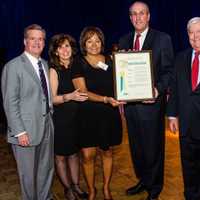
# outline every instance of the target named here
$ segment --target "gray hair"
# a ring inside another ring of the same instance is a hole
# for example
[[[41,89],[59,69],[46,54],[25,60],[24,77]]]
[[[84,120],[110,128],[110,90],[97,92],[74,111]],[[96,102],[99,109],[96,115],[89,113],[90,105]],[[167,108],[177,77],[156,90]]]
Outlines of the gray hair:
[[[28,31],[31,30],[38,30],[44,33],[44,40],[46,37],[46,33],[45,29],[43,29],[40,25],[36,24],[32,24],[28,26],[24,29],[24,38],[26,39],[28,35]]]
[[[142,0],[140,1],[135,1],[134,4],[133,2],[129,8],[129,15],[133,14],[131,12],[131,8],[134,6],[132,5],[138,4],[136,3],[142,4],[146,7],[147,13],[150,13],[150,10],[148,4],[144,2]]]
[[[188,21],[187,26],[187,27],[188,32],[192,24],[195,24],[200,22],[200,17],[195,17],[193,18],[192,18]]]

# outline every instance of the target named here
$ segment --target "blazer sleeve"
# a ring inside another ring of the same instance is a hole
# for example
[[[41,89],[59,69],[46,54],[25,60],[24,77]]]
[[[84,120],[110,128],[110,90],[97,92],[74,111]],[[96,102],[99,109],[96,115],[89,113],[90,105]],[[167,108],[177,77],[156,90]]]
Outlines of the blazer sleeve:
[[[172,74],[170,82],[169,91],[169,97],[167,107],[166,113],[168,117],[177,117],[178,115],[178,95],[177,78],[177,61],[175,61],[175,67]]]
[[[14,136],[22,132],[26,131],[25,128],[23,121],[21,117],[20,106],[20,102],[22,97],[20,95],[20,84],[22,84],[20,80],[19,69],[19,64],[11,62],[7,64],[6,64],[3,69],[1,82],[2,90],[3,101],[4,109],[6,114],[8,125],[8,134],[10,134],[10,136]]]
[[[119,50],[126,50],[126,51],[132,48],[132,44],[131,40],[133,40],[132,33],[128,33],[128,34],[123,36],[119,39],[118,46],[119,46]]]
[[[160,58],[159,75],[159,81],[158,81],[156,86],[158,90],[159,94],[163,94],[168,88],[170,80],[171,75],[172,77],[173,68],[174,56],[172,42],[170,36],[164,33],[160,39]]]
[[[126,38],[123,37],[119,39],[118,46],[120,50],[127,49],[127,43]]]

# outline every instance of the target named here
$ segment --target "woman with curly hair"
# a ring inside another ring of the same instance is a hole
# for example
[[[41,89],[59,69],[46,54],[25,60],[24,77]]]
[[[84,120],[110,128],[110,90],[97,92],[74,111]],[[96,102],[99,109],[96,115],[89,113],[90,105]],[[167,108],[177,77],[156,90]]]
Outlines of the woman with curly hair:
[[[71,69],[75,54],[77,52],[75,40],[69,35],[65,34],[59,34],[52,37],[50,42],[49,49],[50,82],[53,97],[54,111],[53,117],[54,121],[55,133],[55,146],[54,144],[56,170],[59,178],[61,182],[64,187],[64,191],[66,199],[71,200],[77,200],[77,196],[80,198],[84,199],[88,196],[86,192],[82,191],[79,185],[79,159],[78,132],[77,127],[78,103],[76,102],[81,102],[87,100],[87,94],[74,89],[71,78]]]

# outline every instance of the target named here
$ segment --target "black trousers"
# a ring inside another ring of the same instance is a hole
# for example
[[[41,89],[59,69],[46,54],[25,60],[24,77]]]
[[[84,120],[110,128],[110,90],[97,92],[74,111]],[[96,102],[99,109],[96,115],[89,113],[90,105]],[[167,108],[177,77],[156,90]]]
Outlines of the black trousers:
[[[141,113],[140,107],[136,105],[130,105],[125,107],[125,114],[127,122],[129,139],[130,148],[133,164],[137,178],[144,184],[148,192],[151,197],[158,197],[163,187],[164,167],[164,146],[165,142],[164,125],[164,115],[160,115],[159,109],[154,112],[151,112],[151,107],[149,110],[149,116],[144,116],[144,113]]]
[[[181,155],[182,167],[184,183],[184,191],[185,199],[188,200],[200,200],[200,140],[197,140],[190,137],[189,134],[188,135],[184,137],[180,137],[180,143]]]

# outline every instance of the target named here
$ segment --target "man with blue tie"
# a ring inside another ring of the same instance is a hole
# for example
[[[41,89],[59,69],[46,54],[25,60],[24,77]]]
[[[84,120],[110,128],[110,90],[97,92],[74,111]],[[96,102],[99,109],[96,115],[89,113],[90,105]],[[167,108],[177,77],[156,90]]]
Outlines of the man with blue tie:
[[[167,113],[169,120],[169,126],[171,131],[175,133],[179,129],[180,146],[182,166],[183,175],[184,183],[184,194],[186,200],[200,200],[200,83],[200,69],[199,71],[200,63],[200,21],[200,17],[195,17],[190,19],[187,25],[187,30],[190,44],[192,48],[187,49],[178,54],[175,61],[175,69],[172,80],[171,87],[171,92],[168,104]]]
[[[21,55],[13,59],[4,66],[2,77],[2,89],[4,108],[8,123],[8,130],[7,132],[8,142],[12,144],[13,151],[17,164],[20,181],[23,200],[51,200],[50,186],[51,187],[54,170],[53,149],[53,125],[51,115],[51,109],[52,107],[50,89],[49,91],[48,68],[46,62],[40,57],[45,44],[45,30],[40,26],[36,24],[33,24],[25,28],[24,33],[24,42],[25,50]]]

